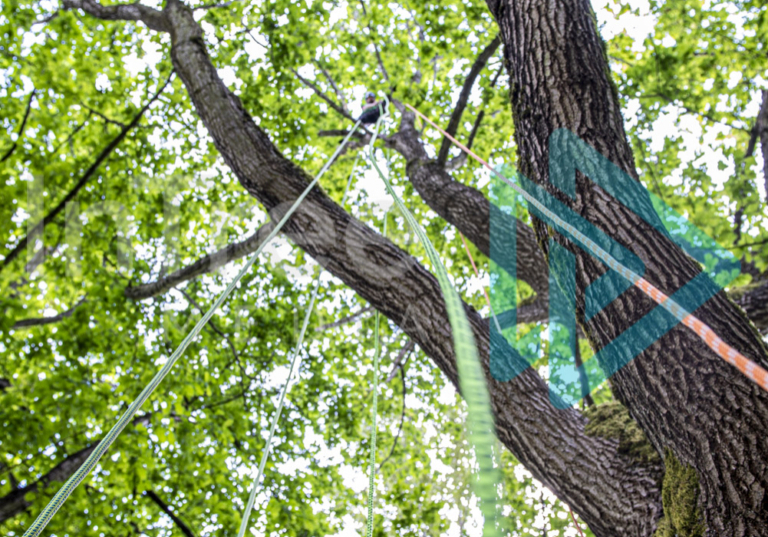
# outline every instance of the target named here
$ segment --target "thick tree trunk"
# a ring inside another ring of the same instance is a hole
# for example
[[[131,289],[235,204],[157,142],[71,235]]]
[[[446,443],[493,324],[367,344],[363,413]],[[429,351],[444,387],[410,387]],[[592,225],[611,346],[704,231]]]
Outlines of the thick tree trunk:
[[[487,0],[500,28],[509,75],[520,170],[525,176],[542,185],[584,217],[640,257],[646,266],[646,278],[669,296],[699,273],[699,267],[672,243],[582,175],[577,173],[575,202],[555,191],[548,183],[548,138],[555,129],[568,128],[636,179],[632,153],[626,139],[616,91],[611,81],[604,51],[589,1]],[[708,536],[768,536],[768,395],[711,351],[694,333],[680,324],[612,377],[613,392],[629,409],[660,453],[669,448],[680,461],[696,468],[700,487],[699,505],[704,515]],[[694,313],[723,339],[765,368],[768,362],[762,341],[740,310],[721,292]],[[602,348],[656,306],[638,290],[632,287],[609,307],[582,326],[595,348]],[[570,247],[577,257],[577,283],[581,291],[605,269],[578,248]],[[535,227],[541,244],[546,244],[548,229],[540,223]],[[584,305],[582,296],[577,298],[577,311],[583,319]]]

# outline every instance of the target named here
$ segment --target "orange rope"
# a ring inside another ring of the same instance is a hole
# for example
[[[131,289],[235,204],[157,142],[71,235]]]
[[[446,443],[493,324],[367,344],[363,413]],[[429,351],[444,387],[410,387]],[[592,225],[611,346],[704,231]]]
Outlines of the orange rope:
[[[574,524],[582,537],[584,537],[584,534],[579,524],[576,519],[572,509],[569,506],[569,511]]]
[[[726,343],[707,325],[693,315],[685,310],[649,282],[622,265],[580,232],[549,211],[546,207],[519,186],[512,183],[494,169],[484,160],[413,107],[406,102],[405,106],[443,134],[453,143],[508,184],[539,210],[561,227],[568,231],[587,248],[611,268],[621,274],[657,303],[663,307],[701,338],[710,349],[723,359],[732,365],[763,389],[768,392],[768,371],[748,358]]]
[[[479,277],[480,275],[472,255],[470,251],[464,236],[460,231],[459,233],[460,237],[475,273]],[[501,333],[501,328],[492,307],[490,299],[485,285],[482,289],[486,299],[491,315],[493,318],[498,332]]]

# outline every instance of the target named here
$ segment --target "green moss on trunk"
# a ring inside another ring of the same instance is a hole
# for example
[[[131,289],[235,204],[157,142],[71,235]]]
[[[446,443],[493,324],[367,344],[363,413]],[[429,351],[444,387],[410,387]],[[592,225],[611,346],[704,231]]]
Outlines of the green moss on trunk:
[[[664,517],[660,520],[654,537],[703,537],[705,530],[701,513],[698,507],[699,485],[697,473],[693,467],[683,464],[668,450],[665,455],[665,473],[662,488],[662,500],[664,512]]]
[[[660,461],[660,457],[636,422],[631,417],[627,409],[616,400],[587,409],[584,414],[590,419],[585,429],[587,435],[619,440],[619,452],[629,456],[639,462],[644,463]]]

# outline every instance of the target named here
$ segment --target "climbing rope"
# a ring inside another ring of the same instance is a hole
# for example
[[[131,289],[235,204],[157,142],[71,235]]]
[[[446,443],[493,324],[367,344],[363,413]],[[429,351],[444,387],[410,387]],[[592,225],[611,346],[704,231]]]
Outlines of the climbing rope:
[[[476,276],[480,278],[480,274],[470,250],[463,234],[459,233],[461,239]],[[495,322],[498,332],[501,333],[501,329],[499,323],[493,310],[489,296],[485,286],[483,286],[482,289],[493,318]],[[575,526],[582,537],[584,537],[584,534],[580,526],[575,517],[573,510],[569,506],[568,508],[569,512]]]
[[[281,391],[279,401],[271,422],[268,438],[263,451],[256,478],[254,480],[238,533],[238,537],[244,537],[248,527],[249,518],[254,505],[259,485],[263,476],[263,472],[271,450],[271,446],[275,431],[280,418],[288,388],[298,361],[298,357],[302,347],[304,337],[313,311],[319,288],[320,279],[318,275],[315,280],[315,285],[306,312],[298,339],[292,353],[291,363],[288,375]]]
[[[319,172],[288,210],[233,280],[185,338],[160,370],[99,443],[86,460],[56,493],[49,503],[41,512],[22,537],[38,537],[51,519],[75,489],[91,471],[143,404],[167,375],[189,345],[231,293],[242,278],[251,268],[263,250],[278,233],[344,148],[353,134],[360,125],[358,121]]]
[[[315,285],[303,321],[299,336],[293,350],[289,372],[280,394],[279,402],[271,422],[269,435],[263,451],[256,478],[254,480],[238,533],[238,537],[244,537],[255,501],[265,466],[270,454],[273,437],[283,409],[284,402],[293,373],[296,368],[298,358],[319,291],[320,276],[325,272],[321,269],[315,278]],[[359,153],[354,162],[342,198],[341,205],[343,209],[354,176],[359,158]],[[376,314],[377,330],[377,346],[378,344],[378,310]],[[376,402],[374,393],[374,408]]]
[[[369,147],[369,160],[383,181],[387,190],[411,229],[418,237],[435,272],[445,302],[453,337],[460,387],[468,408],[467,428],[479,467],[477,479],[472,483],[475,493],[480,501],[480,509],[484,517],[483,537],[494,537],[500,535],[495,523],[497,501],[496,497],[497,485],[500,481],[498,472],[493,463],[493,447],[495,443],[494,424],[490,406],[490,401],[484,375],[481,368],[474,338],[461,299],[450,281],[447,271],[434,247],[426,234],[400,198],[395,192],[389,180],[381,171],[374,156],[374,144],[377,139],[381,122],[388,114],[388,105],[377,121]]]
[[[639,275],[621,264],[617,260],[582,233],[556,215],[529,193],[494,169],[488,163],[409,104],[404,105],[443,134],[455,145],[471,156],[516,191],[530,204],[549,219],[549,223],[563,231],[611,268],[637,287],[691,330],[704,341],[707,346],[723,359],[734,366],[747,377],[768,392],[768,371],[749,359],[718,337],[714,330],[683,308],[672,299]]]

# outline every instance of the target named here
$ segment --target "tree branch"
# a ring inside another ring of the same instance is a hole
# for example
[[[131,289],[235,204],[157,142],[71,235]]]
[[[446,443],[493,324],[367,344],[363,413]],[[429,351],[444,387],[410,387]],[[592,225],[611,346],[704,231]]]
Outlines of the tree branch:
[[[154,502],[174,523],[186,537],[195,537],[195,535],[192,531],[179,517],[174,514],[169,505],[162,501],[162,500],[153,490],[145,490],[144,495]]]
[[[106,123],[110,123],[118,126],[122,128],[126,128],[126,124],[112,119],[97,110],[94,109],[83,103],[79,105],[86,109],[91,113],[96,115],[103,119]]]
[[[31,506],[32,502],[26,499],[27,495],[36,493],[52,482],[62,482],[69,478],[81,465],[95,448],[99,443],[94,443],[73,454],[66,457],[47,473],[36,481],[25,487],[19,487],[0,499],[0,523],[10,519],[16,516]]]
[[[762,104],[756,121],[755,130],[760,140],[763,163],[764,183],[766,191],[766,201],[768,204],[768,90],[762,90]]]
[[[466,107],[475,82],[479,74],[483,69],[488,61],[497,50],[501,41],[498,34],[481,52],[472,66],[469,73],[466,78],[456,105],[451,116],[446,130],[451,136],[455,136],[459,126],[462,115]],[[447,159],[451,144],[447,137],[443,137],[437,160],[443,166]]]
[[[324,100],[336,111],[341,115],[354,123],[356,120],[338,104],[331,99],[313,83],[303,78],[295,69],[291,68],[289,70],[305,85],[314,91],[318,96]]]
[[[103,149],[94,162],[86,171],[77,183],[57,206],[46,215],[41,221],[36,224],[28,234],[19,241],[15,248],[8,253],[0,266],[0,271],[8,266],[23,250],[30,240],[42,234],[46,225],[65,209],[66,205],[75,198],[78,193],[88,182],[98,169],[101,164],[122,141],[126,137],[130,130],[136,126],[147,109],[160,95],[169,84],[173,75],[173,71],[166,81],[153,97],[144,105],[129,124],[125,126],[117,136]]]
[[[461,151],[459,155],[447,162],[445,166],[448,171],[453,171],[461,167],[466,163],[468,157],[467,152]],[[467,144],[467,148],[471,149],[475,137],[485,114],[484,110],[481,110],[478,114],[468,139]]]
[[[81,9],[90,15],[103,20],[139,21],[145,24],[149,28],[156,31],[165,32],[170,32],[170,26],[164,13],[158,10],[139,3],[105,6],[94,0],[62,0],[62,5],[65,10],[77,9]]]
[[[67,310],[54,316],[24,319],[16,322],[12,327],[14,329],[20,329],[53,324],[62,321],[63,319],[71,317],[76,309],[86,302],[86,297],[84,296],[73,306]]]
[[[184,282],[206,273],[212,272],[232,261],[248,255],[256,251],[273,228],[274,223],[270,221],[262,226],[253,234],[242,242],[230,244],[214,253],[204,256],[193,263],[166,276],[154,282],[140,285],[127,287],[124,295],[129,299],[140,300],[159,295]]]
[[[29,97],[23,118],[17,133],[17,139],[12,145],[2,158],[0,159],[0,163],[5,162],[13,153],[16,149],[18,145],[19,140],[21,140],[21,137],[31,111],[31,106],[37,90],[33,89]]]
[[[207,10],[217,8],[229,7],[233,4],[239,0],[232,0],[232,1],[221,3],[206,4],[201,6],[193,7],[193,11],[203,10]]]
[[[364,308],[353,314],[347,317],[341,319],[337,321],[320,326],[314,329],[316,332],[320,332],[354,322],[355,321],[374,309],[374,308],[370,306],[365,308]]]
[[[317,67],[322,73],[328,81],[335,93],[341,107],[345,112],[349,113],[349,111],[346,100],[343,94],[338,87],[328,71],[325,69],[319,61],[315,60],[314,62]]]
[[[318,137],[344,137],[349,134],[349,130],[337,129],[332,129],[330,130],[326,130],[318,131]],[[353,132],[352,137],[360,140],[364,139],[365,135],[359,132]]]
[[[768,281],[764,281],[760,286],[752,287],[742,294],[737,289],[729,295],[734,299],[732,300],[743,309],[747,316],[762,333],[768,332]]]
[[[387,83],[390,84],[390,93],[393,89],[391,83],[390,78],[386,69],[384,65],[383,60],[378,47],[373,38],[373,31],[371,27],[370,22],[366,22],[366,27],[368,31],[368,35],[372,45],[373,45],[378,64],[381,71]],[[367,18],[368,16],[364,1],[365,0],[360,0],[360,4],[362,8],[364,16]]]
[[[402,369],[403,364],[413,350],[415,346],[415,342],[413,340],[409,340],[407,344],[402,348],[398,355],[393,362],[393,366],[387,378],[386,383],[391,382],[395,375],[398,369]]]
[[[377,468],[376,473],[378,473],[381,469],[392,457],[397,447],[400,436],[402,432],[404,422],[406,407],[406,389],[405,372],[403,368],[399,367],[401,376],[402,388],[402,406],[399,427],[393,442],[392,448],[387,456]]]

